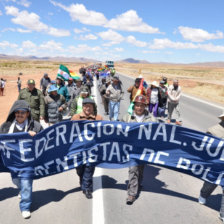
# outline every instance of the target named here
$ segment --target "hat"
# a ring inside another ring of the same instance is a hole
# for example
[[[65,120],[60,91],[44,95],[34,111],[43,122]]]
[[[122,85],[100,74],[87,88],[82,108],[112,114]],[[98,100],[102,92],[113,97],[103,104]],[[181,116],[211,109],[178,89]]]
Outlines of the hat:
[[[89,90],[87,86],[82,86],[81,89],[80,93],[89,93]]]
[[[166,81],[162,80],[161,79],[160,84],[165,84],[165,82]]]
[[[71,77],[68,78],[69,81],[73,81],[73,78]]]
[[[119,82],[119,77],[118,76],[114,76],[113,79],[114,80],[118,80]]]
[[[135,82],[141,82],[141,79],[143,78],[137,78],[136,77]]]
[[[95,101],[93,99],[89,98],[85,98],[84,100],[83,98],[83,103],[81,104],[94,104],[95,106]]]
[[[153,81],[151,84],[151,86],[159,87],[158,83],[156,82],[158,81]]]
[[[221,119],[223,116],[224,118],[224,109],[222,113],[222,114],[217,117]]]
[[[30,110],[27,108],[18,108],[13,112],[17,113],[15,112],[20,111],[28,112]]]
[[[44,73],[44,77],[47,77],[48,75],[48,73]]]
[[[35,81],[33,79],[29,79],[27,82],[27,84],[31,84],[35,85]]]
[[[136,96],[136,97],[134,101],[134,103],[138,103],[137,102],[147,105],[148,104],[147,99],[144,95],[140,95]]]
[[[55,85],[50,85],[48,89],[48,93],[55,91],[59,90],[58,89]]]

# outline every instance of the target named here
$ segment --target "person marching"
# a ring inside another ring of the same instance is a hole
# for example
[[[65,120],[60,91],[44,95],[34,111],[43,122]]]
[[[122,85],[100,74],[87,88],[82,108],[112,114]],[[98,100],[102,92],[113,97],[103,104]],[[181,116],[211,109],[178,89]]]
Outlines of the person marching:
[[[160,98],[159,86],[157,82],[158,81],[154,81],[150,84],[152,85],[147,89],[147,96],[149,103],[149,110],[151,114],[152,112],[155,117],[159,116],[158,115],[158,109]]]
[[[46,91],[48,86],[51,82],[51,79],[49,78],[47,73],[46,72],[40,82],[40,89],[42,89],[42,92],[45,97],[46,95]]]
[[[173,80],[173,85],[170,85],[168,89],[168,118],[167,123],[170,123],[172,118],[172,115],[175,108],[178,117],[177,118],[176,123],[177,125],[181,125],[182,123],[181,119],[181,115],[179,106],[179,102],[181,94],[181,86],[180,88],[178,80]]]
[[[29,104],[31,111],[31,115],[33,119],[39,122],[40,120],[44,119],[45,113],[45,105],[43,93],[39,90],[35,88],[35,82],[33,79],[29,79],[27,83],[27,88],[22,89],[19,94],[18,99],[19,100],[24,100]]]
[[[142,78],[136,78],[135,80],[135,84],[129,87],[127,91],[128,92],[130,93],[130,101],[131,103],[134,99],[134,96],[135,98],[137,92],[138,92]],[[143,86],[143,90],[142,95],[146,95],[146,91],[144,87]]]
[[[99,86],[99,90],[101,97],[104,108],[105,114],[108,115],[109,115],[109,99],[107,95],[106,94],[106,90],[107,88],[110,84],[110,78],[103,77],[101,81],[101,84]]]
[[[199,203],[204,205],[206,202],[206,200],[212,193],[216,188],[218,185],[205,181],[202,188],[201,187],[200,195],[198,201]],[[207,133],[222,139],[224,140],[224,110],[223,112],[219,117],[220,120],[221,118],[221,122],[211,127],[207,130]],[[224,189],[222,189],[222,195],[220,211],[220,218],[224,224]]]
[[[114,76],[112,80],[112,84],[109,85],[106,90],[106,94],[109,98],[109,119],[114,121],[118,121],[118,117],[120,109],[120,102],[122,98],[124,93],[121,86],[121,83],[118,76]]]
[[[78,175],[80,179],[80,184],[81,188],[87,199],[91,199],[92,198],[93,178],[95,167],[94,167],[87,163],[87,164],[81,166],[76,169]],[[83,108],[81,112],[81,113],[76,114],[70,119],[73,120],[103,120],[102,116],[97,114],[96,113],[96,105],[94,100],[89,98],[85,98],[82,103],[83,104]]]
[[[67,102],[68,102],[70,98],[67,87],[66,87],[63,79],[59,76],[57,76],[56,79],[56,86],[58,90],[58,92],[57,90],[58,94],[63,95],[65,98]]]
[[[62,117],[62,113],[67,107],[67,103],[64,97],[64,96],[61,95],[57,93],[57,87],[54,85],[50,85],[50,86],[48,89],[48,94],[50,95],[45,96],[44,101],[45,99],[46,110],[45,108],[46,114],[45,119],[49,125],[50,126],[59,122],[62,121],[63,115]]]
[[[27,132],[32,136],[36,135],[36,133],[40,132],[42,129],[41,125],[37,122],[38,121],[33,120],[31,113],[30,108],[27,102],[23,100],[18,100],[14,102],[14,103],[10,110],[10,111],[6,120],[1,126],[0,128],[0,132],[1,134],[6,133],[10,133]],[[32,201],[32,185],[33,181],[32,178],[19,178],[18,176],[18,172],[14,171],[15,172],[11,171],[10,170],[13,183],[18,187],[20,193],[19,194],[20,199],[21,197],[20,204],[20,208],[23,218],[27,219],[31,216],[30,211],[30,209]]]
[[[161,79],[159,89],[160,97],[159,101],[158,114],[159,116],[165,118],[165,114],[167,102],[168,94],[167,90],[168,90],[166,86],[165,87],[165,83],[163,79],[162,81]]]
[[[17,82],[18,92],[20,92],[21,88],[22,82],[20,78],[21,77],[18,77]]]
[[[72,100],[71,105],[70,112],[70,116],[74,116],[72,115],[77,114],[81,112],[83,108],[82,109],[83,104],[83,100],[86,98],[92,98],[89,93],[89,90],[87,86],[82,86],[81,89],[80,95],[74,99]]]
[[[148,103],[147,98],[143,95],[139,95],[135,98],[134,103],[134,109],[132,114],[126,113],[122,119],[123,122],[128,122],[126,123],[133,122],[156,122],[157,120],[154,116],[148,113],[147,108]],[[133,204],[140,190],[143,178],[144,166],[145,165],[137,165],[139,166],[135,166],[129,167],[129,179],[127,191],[128,196],[126,202],[129,205]]]

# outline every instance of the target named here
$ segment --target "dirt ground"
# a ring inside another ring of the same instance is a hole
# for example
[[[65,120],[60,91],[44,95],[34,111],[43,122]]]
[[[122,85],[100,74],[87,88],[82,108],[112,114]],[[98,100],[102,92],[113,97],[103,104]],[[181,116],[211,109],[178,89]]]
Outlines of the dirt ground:
[[[137,78],[140,72],[148,83],[149,83],[155,80],[159,81],[162,76],[167,76],[170,84],[173,78],[178,78],[181,86],[184,92],[204,99],[224,105],[224,68],[198,68],[170,66],[154,65],[125,64],[114,64],[117,71]],[[43,77],[44,73],[48,73],[51,79],[55,79],[60,63],[56,62],[25,61],[0,61],[0,78],[7,79],[4,94],[4,96],[0,96],[0,125],[6,120],[9,111],[12,105],[18,96],[17,82],[17,78],[20,77],[22,81],[22,88],[26,87],[27,80],[33,78],[36,82],[36,87],[40,88],[40,79]],[[62,63],[77,74],[80,67],[87,64],[75,63]],[[18,74],[22,72],[22,76]]]

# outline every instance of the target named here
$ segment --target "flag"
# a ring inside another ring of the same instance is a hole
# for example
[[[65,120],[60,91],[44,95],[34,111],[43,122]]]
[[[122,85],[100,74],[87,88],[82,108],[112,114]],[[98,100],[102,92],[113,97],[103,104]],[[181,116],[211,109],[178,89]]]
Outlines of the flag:
[[[139,95],[142,95],[143,94],[143,90],[144,86],[143,87],[144,80],[142,77],[138,90],[135,95],[132,102],[130,104],[128,108],[128,113],[131,114],[133,113],[134,102],[135,98]]]
[[[66,81],[69,79],[70,75],[70,73],[67,67],[61,64],[59,67],[59,68],[58,72],[57,77],[60,77]]]
[[[80,76],[76,73],[70,70],[69,69],[70,75],[70,77],[74,80],[80,79]]]

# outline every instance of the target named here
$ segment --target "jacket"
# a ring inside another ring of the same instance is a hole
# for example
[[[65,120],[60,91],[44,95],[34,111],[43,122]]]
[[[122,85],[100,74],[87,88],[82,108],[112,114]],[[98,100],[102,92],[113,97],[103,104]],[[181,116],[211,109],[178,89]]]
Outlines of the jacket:
[[[61,121],[62,121],[62,112],[60,112],[59,113],[58,108],[61,107],[65,110],[67,106],[66,100],[65,100],[64,96],[57,94],[56,96],[48,95],[45,97],[46,113],[46,117],[45,115],[46,120],[50,123],[57,123]]]
[[[58,94],[59,94],[64,96],[67,102],[69,101],[70,97],[66,86],[62,85],[56,87],[58,87],[58,92],[57,90]]]
[[[121,86],[120,83],[116,89],[115,86],[112,84],[111,84],[107,87],[106,91],[106,95],[108,95],[109,99],[110,100],[114,102],[119,102],[123,96],[123,91]]]
[[[131,93],[130,96],[130,101],[133,101],[135,97],[137,92],[138,92],[139,88],[135,88],[137,87],[134,85],[132,86],[130,86],[127,91],[127,92]],[[143,88],[142,95],[146,96],[146,91],[144,87]]]
[[[40,82],[40,87],[47,88],[47,86],[51,83],[51,79],[49,77],[47,78],[43,77]]]
[[[178,104],[179,102],[179,101],[181,94],[181,88],[179,85],[177,89],[175,89],[173,85],[170,85],[168,88],[168,102],[171,103]]]
[[[138,122],[134,114],[135,113],[130,114],[128,113],[124,115],[121,121],[129,123],[130,122]],[[144,117],[142,122],[157,122],[157,120],[154,116],[147,112],[149,111],[145,110],[145,117]]]
[[[39,121],[41,115],[43,118],[45,115],[45,106],[43,93],[39,90],[35,88],[30,92],[28,88],[25,88],[21,90],[18,97],[18,100],[24,100],[29,104],[31,111],[32,118],[37,121]]]

